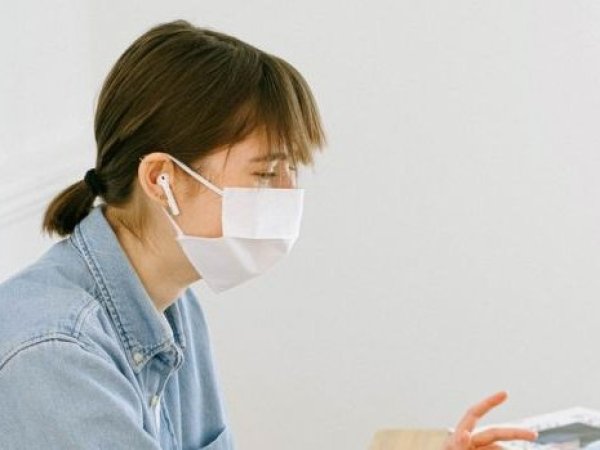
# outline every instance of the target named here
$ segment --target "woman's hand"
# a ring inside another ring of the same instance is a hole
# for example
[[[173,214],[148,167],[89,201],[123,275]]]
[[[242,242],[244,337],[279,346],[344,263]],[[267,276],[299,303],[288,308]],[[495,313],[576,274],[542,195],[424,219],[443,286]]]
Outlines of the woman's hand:
[[[537,432],[522,428],[491,428],[473,435],[473,431],[478,421],[493,408],[505,401],[508,396],[506,392],[502,391],[491,396],[470,408],[460,422],[454,432],[447,440],[444,446],[444,450],[499,450],[503,448],[496,441],[504,441],[519,440],[534,441],[537,437]]]

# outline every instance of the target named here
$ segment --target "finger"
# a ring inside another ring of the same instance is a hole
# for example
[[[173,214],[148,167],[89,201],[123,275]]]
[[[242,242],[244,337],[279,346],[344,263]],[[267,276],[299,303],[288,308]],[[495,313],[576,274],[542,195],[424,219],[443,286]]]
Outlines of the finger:
[[[508,441],[517,440],[534,441],[537,437],[537,433],[534,431],[521,428],[491,428],[476,434],[471,437],[471,441],[476,447],[489,445],[494,443],[497,441]]]
[[[452,450],[460,450],[467,449],[471,447],[471,436],[469,432],[465,431],[461,432],[455,432],[452,436]]]
[[[493,444],[488,446],[482,447],[478,447],[477,450],[505,450],[505,448],[501,446],[496,444]]]
[[[480,419],[493,408],[505,401],[508,395],[505,391],[501,391],[487,398],[471,407],[459,423],[457,430],[461,432],[465,430],[469,432],[473,430],[478,420]]]

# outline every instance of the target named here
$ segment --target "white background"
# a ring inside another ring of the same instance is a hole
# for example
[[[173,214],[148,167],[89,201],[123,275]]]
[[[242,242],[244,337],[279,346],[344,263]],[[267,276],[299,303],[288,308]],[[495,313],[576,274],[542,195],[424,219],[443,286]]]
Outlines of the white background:
[[[231,422],[240,449],[365,449],[375,430],[388,427],[439,427],[453,425],[473,402],[502,388],[510,392],[509,402],[491,415],[487,422],[503,421],[577,405],[600,409],[600,276],[600,25],[600,2],[568,0],[302,1],[168,2],[154,1],[35,1],[3,2],[0,11],[0,165],[0,280],[26,265],[53,243],[38,232],[43,208],[54,194],[79,178],[94,164],[93,111],[101,83],[115,60],[137,36],[156,23],[181,18],[234,35],[291,62],[308,80],[318,101],[330,141],[306,184],[308,189],[301,237],[292,256],[262,277],[218,297],[197,284],[208,319]]]

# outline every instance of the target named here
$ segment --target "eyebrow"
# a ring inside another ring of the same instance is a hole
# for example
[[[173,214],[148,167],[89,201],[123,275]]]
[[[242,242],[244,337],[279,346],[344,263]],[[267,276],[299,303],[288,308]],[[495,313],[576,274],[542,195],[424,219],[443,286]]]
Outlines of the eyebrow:
[[[253,162],[269,161],[276,160],[283,160],[288,158],[288,155],[285,153],[278,152],[280,153],[275,153],[264,156],[252,158],[250,161]]]

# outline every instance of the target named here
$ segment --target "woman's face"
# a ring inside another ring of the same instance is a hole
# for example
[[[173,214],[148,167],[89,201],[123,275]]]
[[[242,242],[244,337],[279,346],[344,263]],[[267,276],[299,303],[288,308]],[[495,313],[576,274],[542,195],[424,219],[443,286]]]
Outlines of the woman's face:
[[[293,188],[297,187],[296,172],[284,154],[267,155],[265,134],[259,131],[255,131],[242,141],[230,147],[230,152],[225,148],[190,164],[190,168],[220,188],[229,187],[252,187]],[[143,177],[152,185],[148,186],[154,194],[154,199],[160,202],[157,206],[168,208],[162,188],[156,182],[156,177],[163,172],[168,172],[172,191],[180,211],[179,216],[172,216],[185,234],[206,237],[222,237],[221,209],[222,197],[203,185],[202,183],[186,173],[163,153],[156,152],[145,156],[144,161],[153,167]]]

